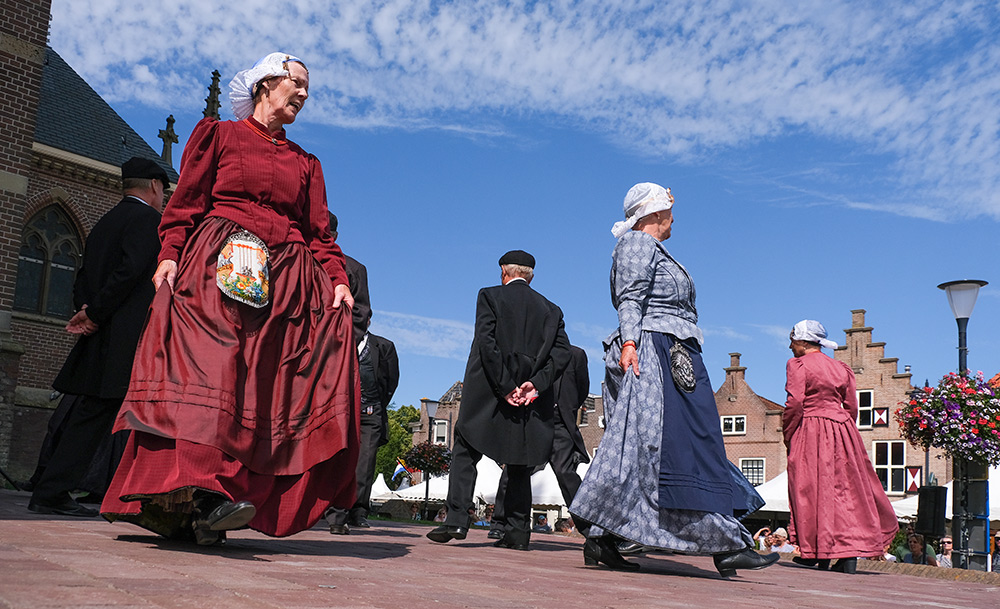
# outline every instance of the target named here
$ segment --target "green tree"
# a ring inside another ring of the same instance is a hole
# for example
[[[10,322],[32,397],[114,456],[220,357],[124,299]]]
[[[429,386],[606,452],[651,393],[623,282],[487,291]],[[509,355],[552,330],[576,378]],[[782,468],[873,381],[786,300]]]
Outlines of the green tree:
[[[384,474],[385,479],[390,488],[394,488],[402,481],[402,475],[394,481],[390,478],[396,467],[396,459],[406,453],[412,447],[412,432],[410,424],[420,419],[420,411],[418,407],[404,405],[392,410],[391,405],[388,414],[389,425],[388,434],[388,442],[378,449],[376,464],[376,476],[380,473]]]

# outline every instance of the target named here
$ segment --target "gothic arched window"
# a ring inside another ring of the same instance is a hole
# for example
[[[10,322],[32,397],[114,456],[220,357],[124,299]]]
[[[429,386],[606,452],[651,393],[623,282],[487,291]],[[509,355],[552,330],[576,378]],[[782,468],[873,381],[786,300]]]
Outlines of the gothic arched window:
[[[82,261],[82,249],[81,240],[72,222],[58,205],[50,205],[34,215],[25,226],[18,261],[18,271],[13,306],[15,310],[68,319],[73,313],[73,285]]]

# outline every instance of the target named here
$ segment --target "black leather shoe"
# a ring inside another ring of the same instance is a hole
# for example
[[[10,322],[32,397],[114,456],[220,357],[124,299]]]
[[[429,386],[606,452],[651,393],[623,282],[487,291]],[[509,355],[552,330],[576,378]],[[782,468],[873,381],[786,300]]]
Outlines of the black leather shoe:
[[[493,544],[494,547],[503,548],[522,551],[529,551],[529,546],[527,543],[523,544],[510,542],[510,541],[504,538],[501,538]]]
[[[730,577],[736,575],[736,571],[740,569],[745,570],[752,570],[761,569],[771,565],[779,560],[779,554],[773,553],[766,555],[761,555],[749,548],[745,548],[739,551],[714,555],[713,557],[716,568],[722,577]]]
[[[500,529],[491,529],[488,534],[487,537],[490,539],[498,540],[503,538],[504,532]]]
[[[370,523],[365,516],[357,516],[349,519],[348,523],[351,527],[360,528],[372,528]]]
[[[619,552],[615,542],[609,535],[597,538],[588,538],[585,543],[583,549],[585,565],[594,566],[603,563],[612,570],[637,571],[641,568],[638,563],[630,562],[624,559]]]
[[[833,571],[851,574],[855,574],[857,566],[857,557],[853,558],[841,558],[832,566],[831,570]]]
[[[467,527],[463,527],[448,525],[441,525],[426,534],[426,537],[433,541],[440,543],[446,543],[452,539],[462,540],[466,538],[468,531]]]
[[[235,530],[246,526],[256,513],[256,508],[251,502],[247,501],[234,502],[230,501],[223,501],[204,516],[197,519],[198,525],[213,531]]]
[[[647,553],[651,551],[651,548],[640,543],[631,541],[621,541],[616,546],[619,553],[624,556],[627,555],[638,555]]]
[[[818,567],[819,570],[826,571],[830,569],[830,559],[808,559],[797,556],[792,558],[792,561],[797,564],[808,567]]]
[[[71,498],[67,498],[61,502],[50,504],[29,500],[28,506],[28,510],[40,514],[53,514],[78,517],[94,517],[99,515],[98,511],[82,505]]]
[[[350,528],[348,524],[335,524],[331,523],[329,526],[330,533],[337,535],[350,535]]]

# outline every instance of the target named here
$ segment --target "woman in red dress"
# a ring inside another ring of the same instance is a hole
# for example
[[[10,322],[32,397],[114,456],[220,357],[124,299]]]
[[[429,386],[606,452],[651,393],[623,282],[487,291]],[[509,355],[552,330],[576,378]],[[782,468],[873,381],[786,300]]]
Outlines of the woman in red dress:
[[[800,564],[829,569],[831,559],[840,559],[832,568],[854,574],[858,556],[880,556],[899,528],[897,519],[870,461],[855,422],[858,410],[855,376],[850,367],[823,354],[820,347],[836,348],[836,343],[828,340],[825,328],[818,321],[804,320],[794,326],[790,337],[793,356],[786,365],[786,405],[783,415],[783,434],[788,453],[788,475],[791,535],[799,547],[801,556],[793,559]]]
[[[313,526],[329,506],[348,508],[354,500],[354,474],[358,451],[359,380],[351,332],[350,296],[342,252],[330,236],[325,186],[319,161],[286,138],[283,125],[292,123],[308,98],[309,74],[301,59],[275,52],[233,78],[231,98],[237,121],[201,120],[193,131],[184,152],[177,189],[164,210],[160,228],[160,262],[153,279],[157,291],[136,355],[129,390],[114,429],[134,430],[101,511],[107,520],[126,520],[168,537],[191,538],[204,545],[224,540],[224,531],[247,526],[269,535],[286,536]],[[231,254],[236,249],[252,252],[242,259]]]

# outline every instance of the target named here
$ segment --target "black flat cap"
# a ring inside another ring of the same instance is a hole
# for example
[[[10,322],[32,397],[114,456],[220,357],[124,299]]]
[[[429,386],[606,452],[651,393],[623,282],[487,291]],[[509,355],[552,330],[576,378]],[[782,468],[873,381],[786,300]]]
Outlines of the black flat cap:
[[[499,265],[502,266],[510,264],[528,267],[533,269],[535,266],[535,260],[532,255],[522,250],[513,250],[504,254],[499,260]]]
[[[166,171],[155,162],[151,160],[139,157],[133,157],[121,165],[122,175],[123,179],[133,178],[146,179],[159,179],[163,184],[166,191],[170,186],[170,182]]]

